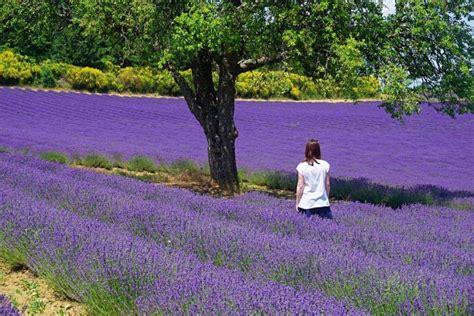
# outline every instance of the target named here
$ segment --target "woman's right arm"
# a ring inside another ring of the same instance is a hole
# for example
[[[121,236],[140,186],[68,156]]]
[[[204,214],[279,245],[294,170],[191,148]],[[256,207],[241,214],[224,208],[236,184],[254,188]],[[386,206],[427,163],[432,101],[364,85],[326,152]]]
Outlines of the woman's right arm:
[[[296,191],[296,210],[298,210],[298,205],[301,199],[304,189],[304,177],[302,174],[298,172],[298,179]]]
[[[328,172],[326,175],[326,181],[325,186],[326,184],[326,190],[328,198],[329,198],[330,194],[330,177]]]

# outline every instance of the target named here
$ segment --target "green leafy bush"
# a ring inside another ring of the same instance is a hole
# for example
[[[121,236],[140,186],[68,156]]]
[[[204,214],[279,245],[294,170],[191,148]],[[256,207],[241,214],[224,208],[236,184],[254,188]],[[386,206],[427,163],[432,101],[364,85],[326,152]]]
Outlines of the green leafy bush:
[[[35,65],[33,68],[34,77],[35,77],[34,83],[44,87],[52,88],[57,86],[57,81],[64,77],[71,66],[67,64],[63,63],[59,63],[53,62],[49,60],[46,60],[39,65]]]
[[[100,70],[94,68],[86,67],[81,68],[79,67],[73,67],[68,70],[66,75],[66,79],[71,85],[75,89],[82,89],[92,91],[107,91],[109,88],[107,76]]]
[[[297,100],[315,98],[319,96],[314,80],[311,78],[297,74],[289,73],[289,78],[292,84],[292,87],[290,91],[290,97]]]
[[[281,71],[259,72],[261,71],[252,71],[250,72],[244,73],[239,76],[236,81],[236,90],[238,96],[246,98],[259,98],[268,99],[272,97],[278,98],[279,97],[289,97],[293,86],[288,74]]]
[[[180,95],[180,90],[176,83],[175,83],[173,78],[171,74],[166,71],[162,71],[164,72],[160,72],[155,76],[156,84],[156,92],[161,95],[177,96]]]
[[[355,95],[359,98],[373,98],[378,96],[380,92],[380,88],[381,89],[379,80],[373,76],[363,76],[358,78],[358,83],[356,86],[352,88],[354,92]]]
[[[47,161],[54,162],[58,163],[65,164],[68,162],[68,157],[64,154],[59,152],[53,151],[49,151],[47,152],[41,153],[40,156],[42,159]]]
[[[262,98],[266,99],[273,98],[289,98],[297,100],[328,98],[339,98],[343,97],[350,98],[351,95],[344,94],[341,88],[334,79],[329,77],[325,79],[315,79],[301,75],[282,71],[254,71],[241,74],[237,79],[236,84],[237,96],[245,98]],[[360,85],[353,87],[357,93],[358,97],[373,97],[377,95],[379,90],[379,84],[377,79],[371,75],[367,77],[361,77],[359,81]]]
[[[155,83],[155,79],[153,74],[150,68],[139,68],[127,67],[120,70],[117,76],[118,81],[123,86],[124,90],[137,93],[152,93],[156,91]]]
[[[128,170],[140,172],[145,171],[151,172],[155,172],[157,170],[157,166],[155,162],[151,159],[149,157],[143,156],[136,156],[129,160],[126,166]]]
[[[122,82],[120,82],[120,81],[115,73],[107,72],[105,74],[108,84],[108,86],[107,90],[119,92],[122,92],[126,90]]]
[[[102,61],[105,71],[88,67],[78,67],[64,63],[59,63],[47,60],[39,64],[30,64],[26,58],[11,51],[7,50],[0,54],[0,83],[7,84],[30,84],[50,88],[58,86],[84,90],[105,92],[109,91],[139,93],[155,93],[162,95],[179,96],[180,91],[171,74],[166,70],[159,71],[150,67],[127,67],[121,69],[106,59]],[[272,71],[263,70],[247,72],[239,75],[236,81],[236,92],[238,97],[267,99],[274,98],[288,98],[297,100],[331,98],[373,98],[379,96],[381,88],[378,79],[373,76],[351,77],[344,85],[334,78],[316,79],[301,75],[278,70]],[[180,72],[192,86],[192,75],[190,70]],[[218,85],[218,73],[214,71],[213,76],[214,86]]]
[[[329,77],[330,78],[324,79],[317,79],[316,78],[315,83],[317,94],[320,98],[340,98],[342,97],[341,88],[336,84],[335,80]]]
[[[23,84],[31,82],[33,78],[32,67],[30,63],[25,59],[27,58],[17,54],[10,50],[7,50],[0,53],[0,83],[3,84],[10,85]]]
[[[113,165],[111,161],[104,156],[97,154],[88,154],[90,155],[86,155],[82,160],[81,158],[81,164],[87,167],[94,168],[102,168],[110,170],[110,168],[111,170]]]

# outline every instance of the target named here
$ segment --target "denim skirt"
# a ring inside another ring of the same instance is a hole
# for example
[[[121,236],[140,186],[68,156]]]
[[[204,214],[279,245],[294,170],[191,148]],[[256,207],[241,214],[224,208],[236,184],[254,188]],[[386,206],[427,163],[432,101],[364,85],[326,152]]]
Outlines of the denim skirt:
[[[333,219],[332,213],[330,207],[328,206],[324,207],[320,207],[308,209],[298,208],[299,212],[304,214],[308,217],[310,217],[314,215],[317,215],[322,218],[329,219]]]

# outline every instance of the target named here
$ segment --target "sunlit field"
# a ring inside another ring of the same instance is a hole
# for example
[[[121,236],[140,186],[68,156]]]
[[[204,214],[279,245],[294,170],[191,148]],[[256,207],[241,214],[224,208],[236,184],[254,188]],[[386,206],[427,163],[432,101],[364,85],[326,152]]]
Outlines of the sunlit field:
[[[474,214],[471,161],[474,146],[468,136],[473,130],[473,116],[467,116],[452,120],[427,108],[421,116],[407,118],[404,123],[391,120],[375,103],[351,104],[275,102],[238,102],[236,119],[240,132],[237,149],[240,166],[252,172],[271,171],[294,177],[293,168],[301,159],[304,142],[310,137],[317,137],[323,145],[323,155],[331,164],[337,186],[354,191],[365,185],[368,192],[377,186],[436,189],[437,195],[456,202],[457,208],[439,205],[428,206],[400,199],[401,207],[393,208],[367,203],[335,201],[332,207],[335,219],[331,221],[305,217],[294,211],[294,201],[276,198],[262,193],[252,192],[231,198],[216,198],[114,175],[107,175],[68,166],[66,160],[96,154],[107,161],[145,156],[158,164],[184,159],[204,166],[207,152],[203,135],[181,99],[142,98],[0,88],[0,257],[13,266],[24,266],[48,281],[60,294],[85,304],[92,314],[180,314],[314,314],[467,314],[474,290],[473,266]],[[49,162],[51,153],[56,153],[60,163]],[[5,310],[11,307],[5,299]]]

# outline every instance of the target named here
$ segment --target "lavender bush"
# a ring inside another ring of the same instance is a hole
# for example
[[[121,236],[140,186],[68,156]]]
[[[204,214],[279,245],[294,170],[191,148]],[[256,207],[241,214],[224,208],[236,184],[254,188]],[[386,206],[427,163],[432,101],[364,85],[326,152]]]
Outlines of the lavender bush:
[[[366,102],[356,105],[336,103],[298,103],[241,101],[236,103],[236,122],[240,135],[237,141],[237,155],[239,166],[252,170],[275,170],[285,172],[294,172],[294,167],[302,158],[304,145],[308,138],[315,137],[322,141],[323,155],[332,165],[331,173],[337,177],[364,178],[379,183],[393,185],[431,185],[456,190],[473,191],[474,170],[471,165],[474,149],[470,135],[474,133],[474,115],[468,114],[454,120],[426,107],[422,115],[407,118],[404,124],[393,120],[373,102]],[[173,161],[179,159],[191,159],[202,164],[207,160],[207,145],[201,128],[190,113],[182,99],[160,99],[63,92],[34,91],[11,88],[0,88],[0,146],[29,149],[41,152],[58,150],[72,154],[102,153],[111,156],[119,154],[127,159],[135,155],[147,155],[158,161]]]
[[[9,316],[20,316],[20,315],[19,311],[15,308],[8,298],[2,294],[0,294],[0,315]]]
[[[186,191],[141,183],[130,179],[100,175],[41,161],[34,158],[3,154],[0,158],[0,176],[3,180],[4,191],[13,190],[19,194],[25,194],[36,201],[42,201],[53,208],[63,208],[84,218],[94,219],[139,238],[196,256],[202,262],[238,271],[251,280],[262,282],[276,281],[304,291],[324,291],[326,295],[349,300],[356,306],[378,313],[438,312],[463,313],[472,294],[473,212],[413,205],[396,211],[382,207],[353,203],[334,205],[336,220],[331,222],[314,219],[308,220],[291,211],[294,204],[259,194],[249,194],[233,199],[217,199],[195,195]],[[148,297],[140,297],[140,302],[150,305]]]
[[[360,315],[366,313],[315,291],[307,292],[276,283],[245,279],[239,272],[221,268],[201,262],[192,255],[171,249],[129,234],[118,227],[106,224],[91,218],[84,218],[68,211],[59,210],[0,185],[0,242],[0,250],[10,259],[24,264],[47,279],[66,295],[87,304],[93,313],[104,314],[149,314],[162,313],[166,314],[183,313],[226,313],[244,315],[259,313],[268,314],[349,314]]]

